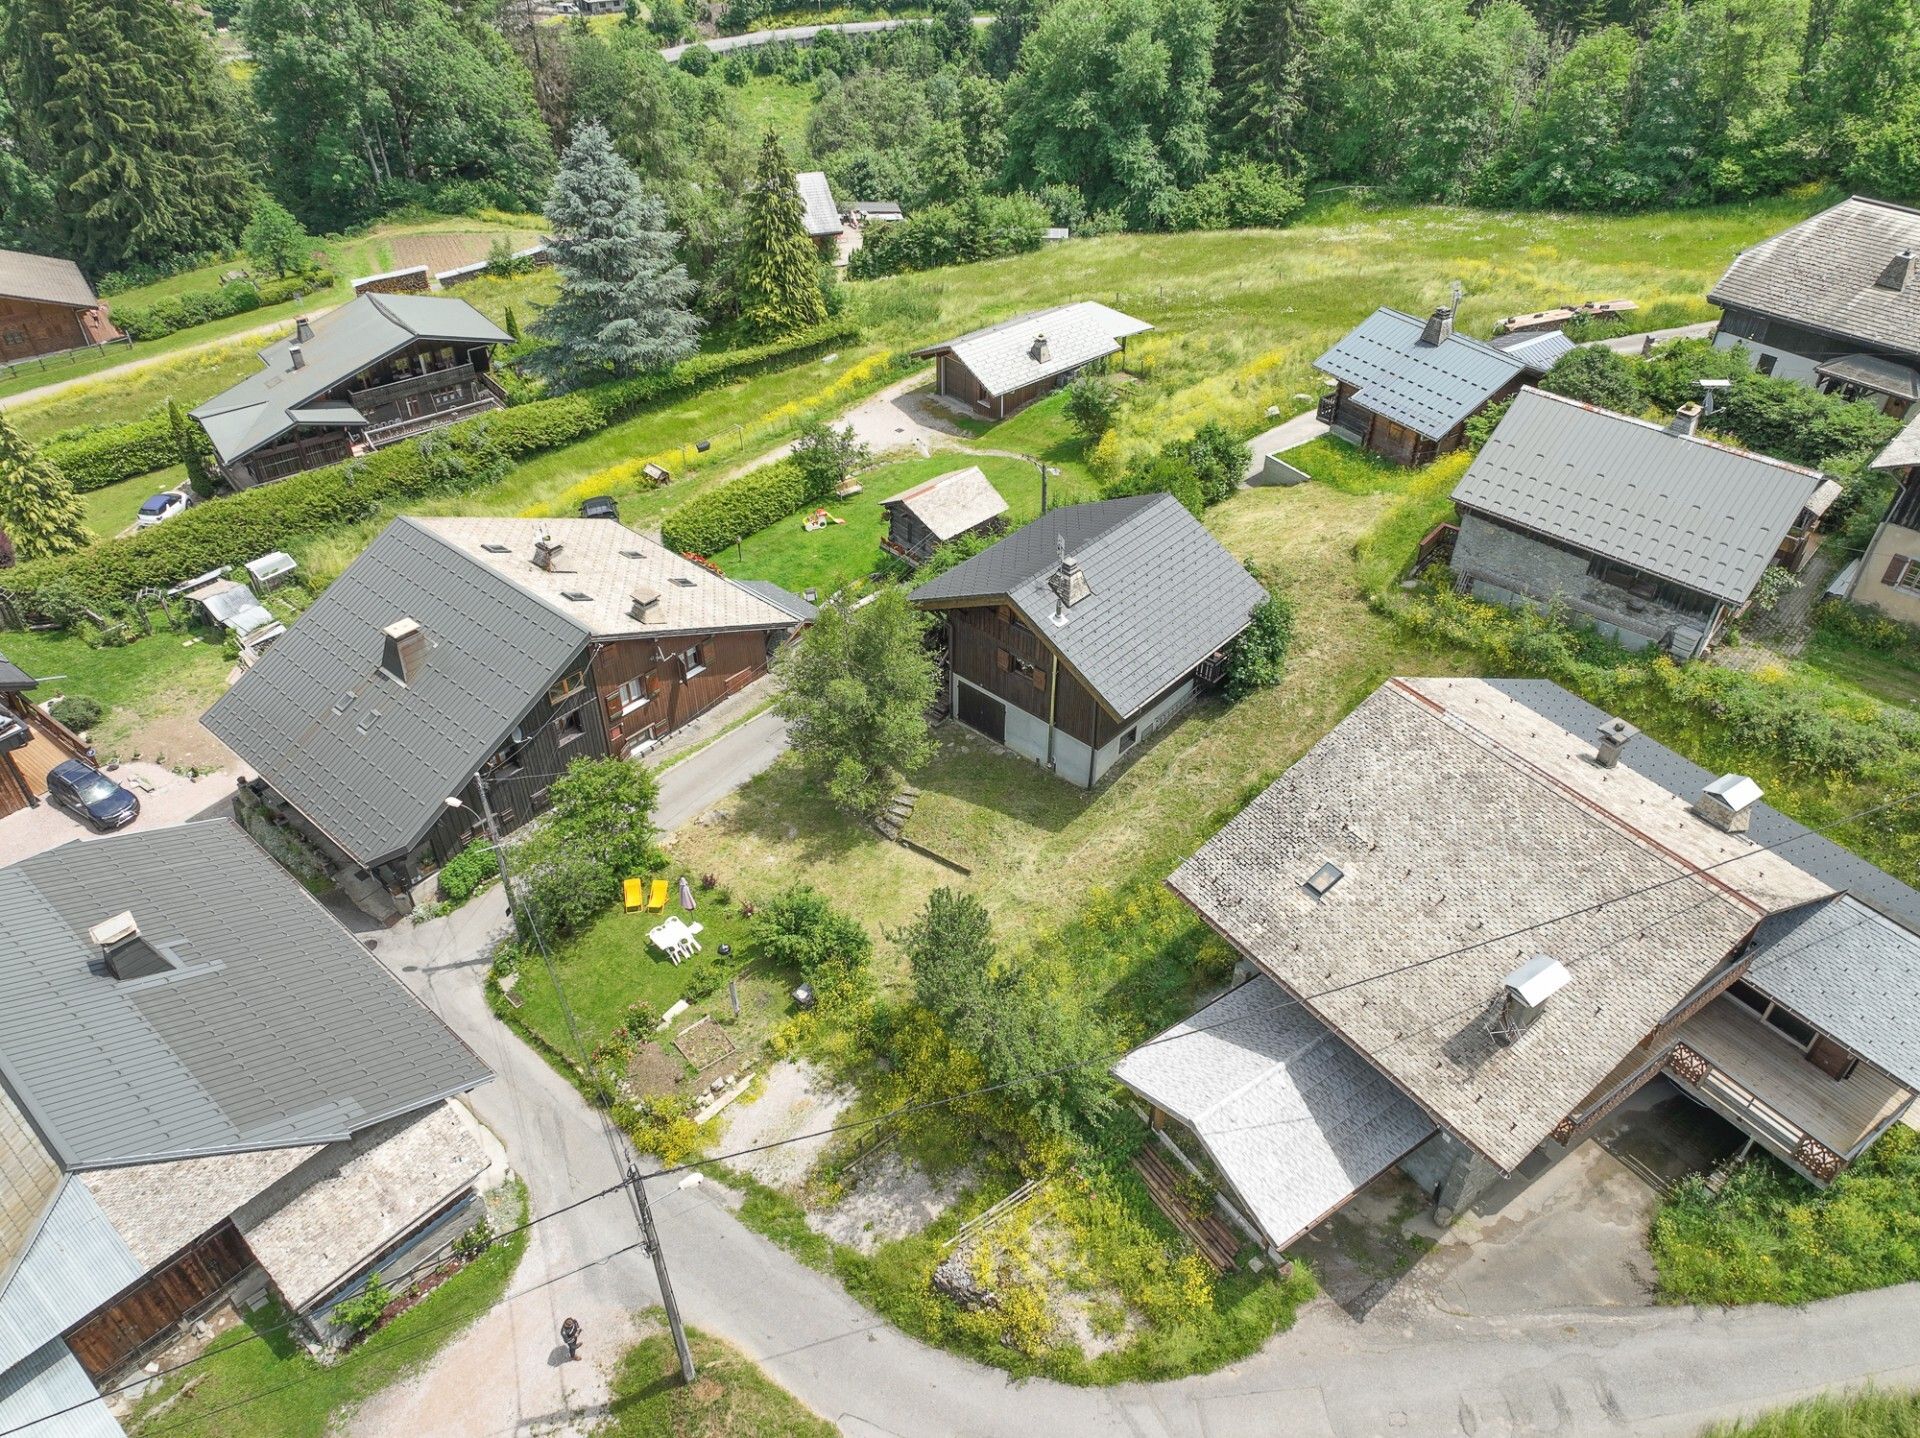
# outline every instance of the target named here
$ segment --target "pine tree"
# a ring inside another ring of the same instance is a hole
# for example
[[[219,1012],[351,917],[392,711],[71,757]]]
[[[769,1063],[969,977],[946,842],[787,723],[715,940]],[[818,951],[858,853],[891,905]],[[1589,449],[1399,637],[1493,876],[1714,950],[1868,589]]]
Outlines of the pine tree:
[[[212,497],[215,491],[213,480],[208,470],[201,439],[192,427],[176,400],[168,399],[168,416],[171,435],[176,452],[185,469],[190,489],[195,495],[204,500]]]
[[[502,324],[503,329],[516,344],[522,337],[521,327],[514,307],[510,304],[505,307]]]
[[[818,255],[804,225],[804,209],[778,135],[769,129],[763,141],[755,180],[746,200],[739,273],[742,317],[749,329],[763,335],[789,334],[823,322],[827,316],[818,278]]]
[[[191,10],[173,0],[117,0],[110,4],[71,4],[66,0],[17,0],[9,9],[3,48],[16,57],[18,119],[26,162],[48,182],[48,241],[95,273],[228,248],[246,222],[254,190],[241,155],[240,102]]]
[[[1216,83],[1220,93],[1215,121],[1223,149],[1297,173],[1301,163],[1302,128],[1307,117],[1306,91],[1314,22],[1306,0],[1236,0],[1227,9],[1216,52]]]
[[[614,152],[607,130],[596,123],[581,128],[564,156],[545,210],[560,284],[560,298],[530,326],[534,334],[551,342],[528,361],[564,386],[607,375],[624,376],[672,364],[694,353],[700,324],[688,306],[696,287],[674,255],[680,236],[669,228],[663,203],[645,189],[631,167]]]
[[[81,504],[63,473],[22,439],[4,414],[0,412],[0,527],[11,539],[19,560],[26,561],[84,550],[89,542]]]

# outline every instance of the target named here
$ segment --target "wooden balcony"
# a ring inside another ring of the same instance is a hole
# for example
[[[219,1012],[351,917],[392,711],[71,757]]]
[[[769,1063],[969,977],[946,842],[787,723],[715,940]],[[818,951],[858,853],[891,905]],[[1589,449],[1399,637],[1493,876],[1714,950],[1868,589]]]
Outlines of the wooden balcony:
[[[453,382],[467,383],[476,377],[476,371],[471,363],[458,363],[422,373],[411,375],[381,384],[348,391],[347,399],[364,414],[370,415],[375,411],[401,402],[411,395],[442,388]]]
[[[368,449],[378,449],[424,433],[428,431],[501,408],[503,402],[492,393],[486,393],[482,397],[457,405],[369,427],[364,431],[361,443]]]
[[[1835,1078],[1809,1061],[1802,1048],[1733,998],[1722,997],[1681,1026],[1666,1061],[1666,1071],[1693,1095],[1817,1184],[1824,1186],[1848,1166],[1903,1109],[1913,1094],[1865,1062],[1856,1063],[1846,1078]]]

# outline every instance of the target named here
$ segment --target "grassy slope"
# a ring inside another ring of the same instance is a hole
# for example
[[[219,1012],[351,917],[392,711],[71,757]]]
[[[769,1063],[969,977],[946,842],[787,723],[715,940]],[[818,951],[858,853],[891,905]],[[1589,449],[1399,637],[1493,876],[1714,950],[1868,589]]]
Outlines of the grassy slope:
[[[806,144],[806,124],[815,104],[811,87],[794,83],[780,77],[752,75],[744,86],[735,87],[716,81],[732,100],[744,131],[757,137],[770,128],[780,134],[795,162],[806,163],[811,160]],[[849,198],[862,199],[871,197],[854,196]]]
[[[1714,1425],[1702,1431],[1701,1438],[1911,1438],[1920,1432],[1920,1394],[1868,1392],[1825,1395],[1738,1422]]]
[[[657,1332],[639,1340],[619,1360],[613,1375],[608,1418],[594,1430],[595,1438],[830,1438],[840,1430],[812,1413],[732,1346],[695,1329],[688,1334],[698,1376],[690,1387],[680,1383],[676,1351],[668,1335]]]
[[[189,1371],[196,1381],[191,1393],[164,1407],[160,1403],[179,1386],[170,1383],[155,1400],[144,1400],[126,1426],[134,1438],[164,1433],[185,1438],[325,1438],[339,1414],[423,1363],[502,1297],[518,1266],[528,1240],[523,1232],[503,1240],[331,1366],[318,1365],[286,1332],[274,1329],[286,1316],[276,1305],[248,1317],[245,1325],[216,1341],[210,1358]],[[520,1194],[517,1220],[525,1220],[525,1197]]]

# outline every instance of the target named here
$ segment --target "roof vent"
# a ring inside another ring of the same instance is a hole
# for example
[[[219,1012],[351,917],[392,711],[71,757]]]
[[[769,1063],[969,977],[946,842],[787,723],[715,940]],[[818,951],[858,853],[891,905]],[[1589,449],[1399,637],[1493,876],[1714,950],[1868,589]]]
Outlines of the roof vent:
[[[302,347],[299,343],[289,345],[288,354],[291,370],[299,370],[305,367],[305,359]]]
[[[1088,596],[1090,589],[1076,557],[1068,553],[1064,535],[1056,535],[1058,565],[1048,584],[1057,598],[1056,609],[1052,620],[1056,624],[1064,624],[1067,620],[1067,610]]]
[[[540,569],[550,572],[555,570],[558,557],[563,547],[561,543],[555,541],[549,536],[544,536],[535,542],[533,553],[533,563]]]
[[[1453,335],[1453,313],[1450,307],[1442,306],[1435,309],[1425,323],[1420,340],[1421,345],[1432,346],[1441,345]]]
[[[115,979],[122,981],[172,972],[174,965],[144,940],[131,911],[122,911],[89,929],[89,939],[99,947],[108,969]]]
[[[1501,1017],[1495,1033],[1502,1043],[1513,1044],[1536,1023],[1550,999],[1570,983],[1572,977],[1565,965],[1550,956],[1542,954],[1534,956],[1504,978]]]
[[[303,345],[311,340],[313,336],[313,329],[308,316],[302,315],[296,319],[295,333],[294,338],[296,342]]]
[[[1304,887],[1317,898],[1324,897],[1344,876],[1344,871],[1335,864],[1329,861],[1321,864],[1304,882]]]
[[[1050,359],[1050,348],[1048,340],[1044,333],[1038,333],[1035,338],[1029,352],[1031,359],[1038,363],[1047,363]]]
[[[1608,717],[1599,728],[1595,763],[1601,767],[1610,768],[1617,766],[1621,753],[1625,747],[1639,732],[1636,727],[1619,717]]]
[[[384,648],[381,667],[391,677],[404,684],[415,683],[423,672],[428,645],[426,632],[414,618],[404,617],[383,628]]]
[[[1749,827],[1752,810],[1762,797],[1764,792],[1756,782],[1747,776],[1729,773],[1720,777],[1705,786],[1693,809],[1695,813],[1712,825],[1729,833],[1745,833]]]
[[[630,596],[630,607],[629,612],[632,618],[642,623],[654,622],[661,596],[658,590],[650,586],[642,584],[633,586]]]
[[[1876,287],[1898,292],[1904,290],[1912,270],[1915,257],[1913,248],[1906,248],[1897,253],[1888,263],[1875,282]]]
[[[1682,436],[1690,437],[1695,435],[1702,412],[1701,404],[1693,402],[1687,402],[1678,407],[1667,427],[1669,432]]]

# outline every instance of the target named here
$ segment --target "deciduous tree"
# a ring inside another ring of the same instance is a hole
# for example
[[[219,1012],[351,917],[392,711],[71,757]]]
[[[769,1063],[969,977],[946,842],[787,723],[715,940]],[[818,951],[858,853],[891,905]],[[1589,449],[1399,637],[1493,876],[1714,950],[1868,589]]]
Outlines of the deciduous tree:
[[[256,201],[252,217],[242,237],[242,247],[251,261],[281,277],[307,268],[312,262],[314,242],[288,210],[269,195],[261,195]]]

